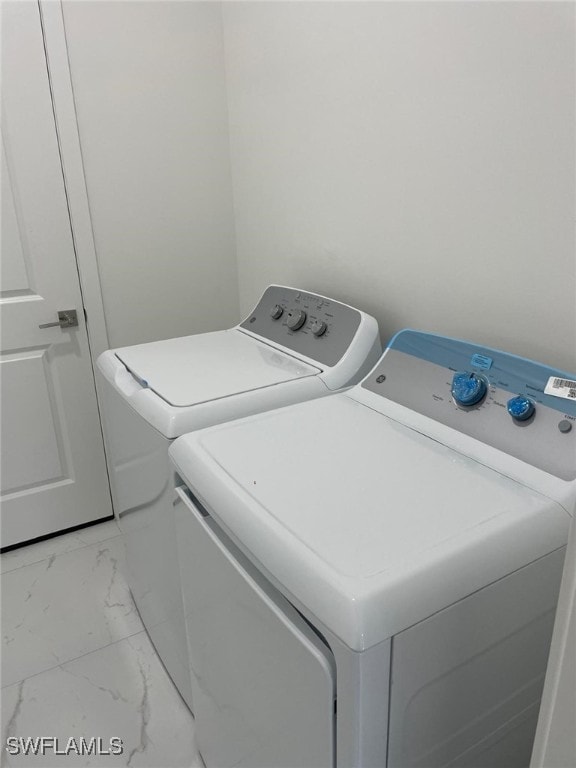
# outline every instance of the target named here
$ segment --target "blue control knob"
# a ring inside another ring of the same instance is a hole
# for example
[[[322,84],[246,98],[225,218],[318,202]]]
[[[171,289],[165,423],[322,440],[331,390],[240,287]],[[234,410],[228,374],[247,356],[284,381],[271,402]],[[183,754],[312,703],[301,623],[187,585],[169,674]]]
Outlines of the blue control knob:
[[[518,395],[510,399],[507,404],[507,409],[510,416],[517,421],[526,421],[532,416],[535,411],[535,405],[529,398],[522,395]]]
[[[452,383],[451,393],[456,403],[461,406],[472,406],[477,404],[485,397],[487,390],[487,383],[483,378],[474,373],[463,372],[459,372],[454,375]]]

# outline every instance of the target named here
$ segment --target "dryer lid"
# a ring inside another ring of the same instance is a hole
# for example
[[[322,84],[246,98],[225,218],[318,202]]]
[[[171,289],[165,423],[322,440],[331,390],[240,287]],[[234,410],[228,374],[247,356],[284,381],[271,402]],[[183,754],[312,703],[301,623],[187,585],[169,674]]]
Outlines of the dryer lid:
[[[233,329],[149,343],[116,350],[116,355],[134,376],[171,405],[179,407],[190,406],[318,374],[320,370],[266,344],[238,330]]]
[[[359,651],[372,645],[563,545],[569,522],[568,514],[555,502],[460,453],[361,404],[343,393],[182,437],[173,446],[170,453],[181,474],[208,509],[289,593],[349,646]]]

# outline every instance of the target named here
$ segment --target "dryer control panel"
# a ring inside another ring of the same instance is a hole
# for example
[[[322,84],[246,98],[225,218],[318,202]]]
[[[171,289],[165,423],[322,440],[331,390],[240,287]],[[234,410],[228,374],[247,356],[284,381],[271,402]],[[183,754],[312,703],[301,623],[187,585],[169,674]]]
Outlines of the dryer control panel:
[[[378,365],[362,383],[362,387],[442,423],[565,480],[576,480],[576,374],[571,374],[497,350],[485,348],[466,342],[414,331],[405,330],[395,336]]]
[[[340,361],[352,342],[361,322],[361,312],[349,306],[319,295],[279,286],[270,286],[266,290],[252,313],[241,323],[240,327],[294,351],[327,366],[334,366]]]

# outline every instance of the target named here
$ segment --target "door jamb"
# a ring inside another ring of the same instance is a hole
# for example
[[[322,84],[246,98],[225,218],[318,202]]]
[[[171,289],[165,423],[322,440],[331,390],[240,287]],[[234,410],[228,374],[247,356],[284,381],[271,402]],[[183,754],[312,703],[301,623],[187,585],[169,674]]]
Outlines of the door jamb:
[[[56,127],[73,240],[84,308],[87,319],[86,323],[93,368],[99,354],[108,349],[109,345],[87,187],[68,55],[62,5],[60,0],[38,0]]]

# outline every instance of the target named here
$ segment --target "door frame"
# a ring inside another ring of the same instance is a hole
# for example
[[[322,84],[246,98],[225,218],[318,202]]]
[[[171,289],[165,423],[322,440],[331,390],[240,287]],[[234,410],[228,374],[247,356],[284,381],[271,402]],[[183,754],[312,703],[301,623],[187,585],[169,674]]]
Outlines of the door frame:
[[[92,365],[94,372],[96,359],[109,345],[87,187],[70,69],[61,0],[38,0],[51,95],[70,223],[83,304],[85,310],[87,331]]]

